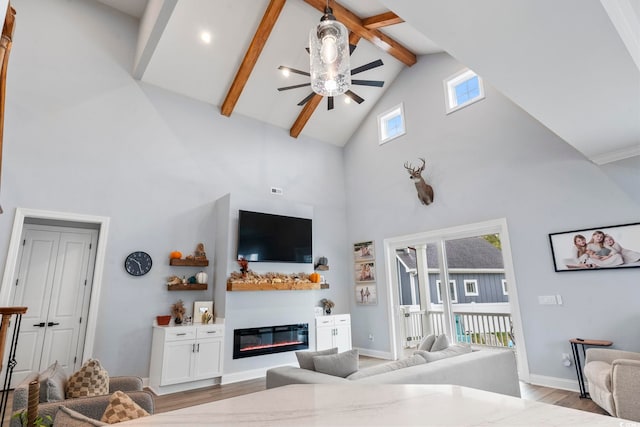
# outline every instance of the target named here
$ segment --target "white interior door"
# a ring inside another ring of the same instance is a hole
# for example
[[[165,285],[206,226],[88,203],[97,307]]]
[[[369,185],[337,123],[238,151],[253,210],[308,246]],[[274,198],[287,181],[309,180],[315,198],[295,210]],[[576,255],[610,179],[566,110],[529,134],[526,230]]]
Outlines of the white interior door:
[[[97,234],[96,230],[75,229],[60,227],[25,225],[23,236],[23,246],[13,305],[28,307],[28,311],[23,317],[16,355],[17,364],[14,369],[12,385],[17,384],[32,372],[39,372],[57,360],[68,373],[75,371],[81,362],[94,263]]]

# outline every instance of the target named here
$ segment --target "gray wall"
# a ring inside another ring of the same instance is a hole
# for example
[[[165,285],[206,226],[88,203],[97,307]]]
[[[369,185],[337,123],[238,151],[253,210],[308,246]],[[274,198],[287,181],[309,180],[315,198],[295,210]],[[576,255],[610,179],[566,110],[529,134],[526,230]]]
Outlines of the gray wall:
[[[324,273],[332,289],[308,294],[307,305],[328,297],[337,302],[336,312],[347,312],[350,295],[349,276],[338,260],[347,258],[346,217],[342,149],[307,138],[291,139],[287,130],[271,127],[242,116],[223,117],[214,106],[195,101],[134,81],[130,76],[137,35],[137,21],[96,2],[58,0],[35,2],[17,0],[18,20],[8,76],[1,202],[5,212],[0,218],[0,258],[4,264],[16,207],[106,216],[111,220],[94,355],[112,375],[148,375],[152,322],[157,314],[168,314],[170,305],[182,297],[189,308],[194,300],[212,300],[214,289],[201,292],[167,292],[166,277],[198,271],[168,266],[169,251],[176,250],[192,254],[198,242],[203,242],[209,258],[215,257],[215,200],[228,193],[268,198],[270,185],[284,188],[283,203],[304,203],[314,208],[314,256],[328,256],[332,269]],[[135,250],[146,250],[154,259],[151,273],[136,279],[123,271],[124,256]],[[263,303],[263,293],[253,293],[254,303],[264,311],[280,309]],[[207,271],[213,277],[213,262]]]
[[[385,279],[382,239],[505,217],[508,224],[530,371],[533,376],[575,379],[575,371],[561,366],[561,353],[570,353],[569,338],[576,337],[613,340],[617,348],[640,351],[640,338],[634,326],[640,323],[638,269],[554,273],[548,238],[549,233],[576,229],[636,222],[640,216],[640,204],[632,199],[605,173],[490,86],[485,87],[486,99],[449,115],[444,115],[443,80],[464,67],[446,54],[422,56],[416,65],[403,71],[345,148],[348,224],[350,242],[375,240],[379,302],[377,306],[351,306],[354,345],[382,353],[390,351],[387,307],[389,296]],[[408,134],[382,146],[378,146],[376,116],[403,101]],[[435,203],[427,207],[420,204],[403,165],[405,161],[418,162],[419,157],[426,157],[427,167],[424,175],[435,189]],[[545,306],[537,304],[537,295],[562,295],[564,305]],[[376,334],[373,342],[368,340],[369,333]]]

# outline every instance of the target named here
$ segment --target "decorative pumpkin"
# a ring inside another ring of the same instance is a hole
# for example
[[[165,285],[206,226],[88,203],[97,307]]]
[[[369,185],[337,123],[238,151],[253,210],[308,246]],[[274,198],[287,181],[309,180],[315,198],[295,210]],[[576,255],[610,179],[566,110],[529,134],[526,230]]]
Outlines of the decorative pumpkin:
[[[200,271],[195,275],[197,283],[202,284],[203,284],[207,283],[208,275],[204,271]]]
[[[319,274],[315,272],[309,275],[309,277],[310,281],[314,283],[319,283],[320,281],[320,274]]]
[[[172,251],[170,254],[170,259],[181,259],[182,257],[182,253],[179,251]]]

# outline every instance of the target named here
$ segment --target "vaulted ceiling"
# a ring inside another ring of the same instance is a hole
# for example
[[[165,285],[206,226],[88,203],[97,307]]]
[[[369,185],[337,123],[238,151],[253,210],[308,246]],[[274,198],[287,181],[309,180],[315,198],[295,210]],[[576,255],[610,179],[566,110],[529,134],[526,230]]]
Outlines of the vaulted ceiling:
[[[241,114],[281,127],[295,137],[301,134],[340,146],[345,144],[384,92],[405,67],[409,67],[423,55],[445,51],[478,73],[490,84],[594,162],[603,163],[640,155],[640,0],[546,0],[507,2],[501,0],[430,2],[410,0],[343,0],[330,3],[337,18],[353,32],[351,41],[358,42],[350,62],[354,68],[380,58],[385,65],[358,74],[358,79],[385,80],[384,87],[353,86],[352,90],[365,100],[362,104],[342,102],[345,96],[337,97],[334,110],[327,111],[326,101],[318,96],[303,106],[296,105],[311,92],[309,86],[280,92],[276,88],[308,83],[309,77],[295,73],[286,78],[277,70],[280,65],[308,71],[307,39],[310,29],[319,22],[325,0],[149,0],[99,0],[141,20],[139,47],[133,74],[141,80],[215,105],[223,115]],[[199,38],[205,30],[212,39],[207,44]]]

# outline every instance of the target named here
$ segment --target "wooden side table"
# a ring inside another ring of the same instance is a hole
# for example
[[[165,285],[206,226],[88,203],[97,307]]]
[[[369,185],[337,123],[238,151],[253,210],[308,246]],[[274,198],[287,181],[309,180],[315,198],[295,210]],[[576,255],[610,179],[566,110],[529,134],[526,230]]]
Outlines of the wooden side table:
[[[582,370],[582,366],[578,349],[578,345],[582,346],[583,357],[586,361],[586,354],[585,345],[607,347],[612,345],[613,341],[587,339],[573,338],[568,341],[571,343],[573,353],[580,391],[580,398],[590,398],[589,394],[586,391],[584,380],[584,376]]]

